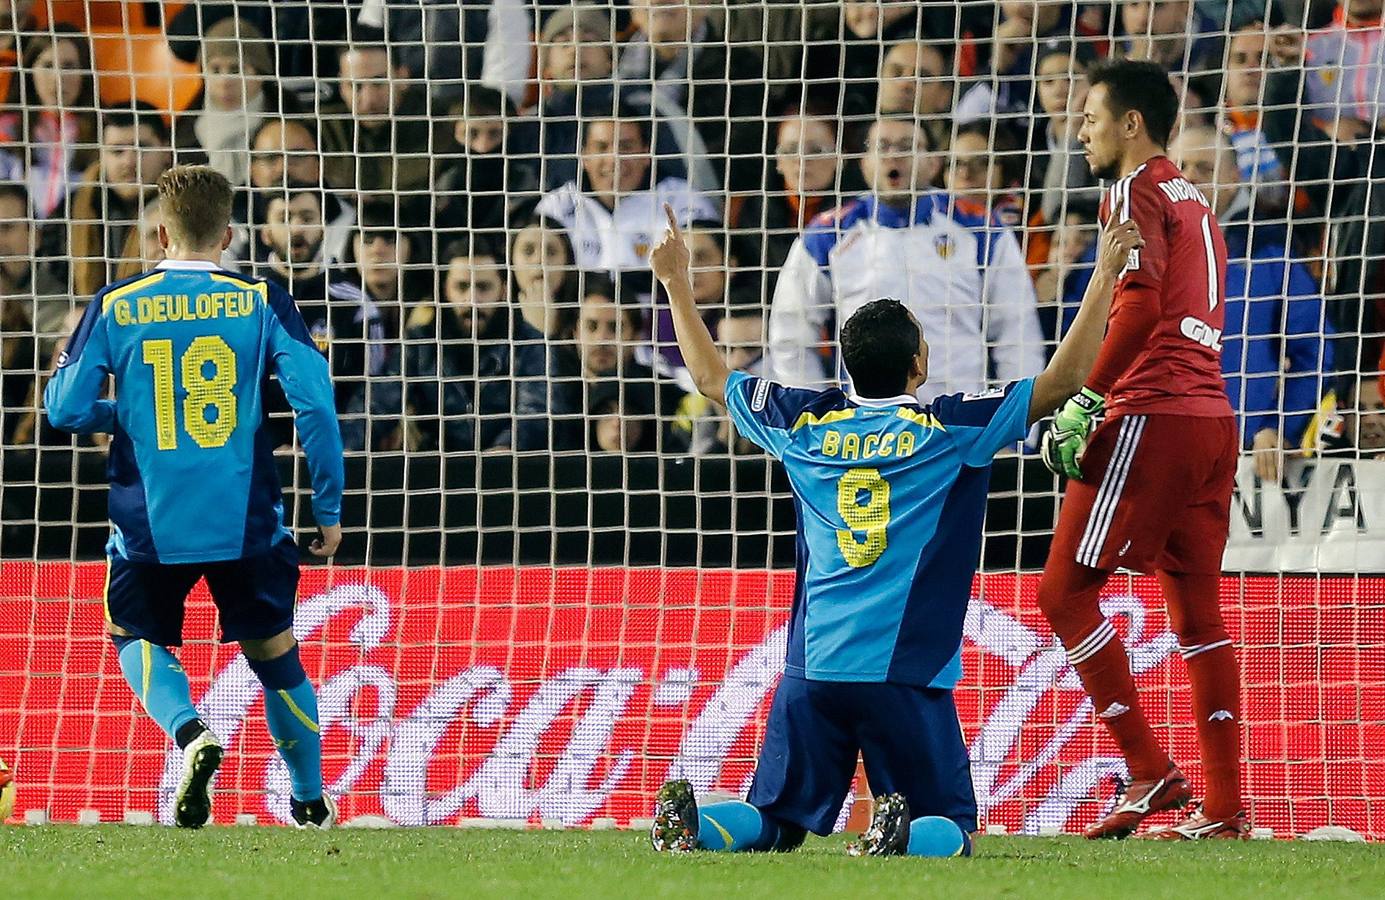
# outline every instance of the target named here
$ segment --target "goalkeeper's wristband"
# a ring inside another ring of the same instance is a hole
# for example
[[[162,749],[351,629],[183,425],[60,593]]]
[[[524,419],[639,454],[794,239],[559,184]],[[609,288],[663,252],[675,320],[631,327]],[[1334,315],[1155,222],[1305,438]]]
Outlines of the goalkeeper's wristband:
[[[1071,397],[1068,402],[1075,404],[1083,410],[1088,416],[1094,416],[1101,412],[1105,404],[1104,397],[1100,394],[1085,386],[1079,392]]]

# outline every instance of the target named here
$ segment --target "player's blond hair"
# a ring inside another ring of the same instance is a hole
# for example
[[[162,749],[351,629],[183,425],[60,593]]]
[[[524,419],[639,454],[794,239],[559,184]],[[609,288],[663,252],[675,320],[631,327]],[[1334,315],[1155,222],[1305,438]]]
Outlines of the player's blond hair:
[[[228,178],[206,165],[184,165],[171,168],[160,176],[157,187],[164,224],[173,242],[189,248],[203,249],[219,246],[230,221],[233,191]]]

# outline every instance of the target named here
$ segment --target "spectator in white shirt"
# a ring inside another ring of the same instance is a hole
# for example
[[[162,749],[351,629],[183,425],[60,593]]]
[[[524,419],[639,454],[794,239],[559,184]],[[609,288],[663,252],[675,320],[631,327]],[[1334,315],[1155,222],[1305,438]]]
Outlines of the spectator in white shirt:
[[[613,272],[648,269],[647,253],[668,228],[662,207],[669,202],[683,225],[694,220],[721,220],[716,207],[708,198],[693,191],[684,179],[669,177],[651,185],[648,122],[622,116],[584,122],[581,152],[582,171],[578,179],[544,195],[535,212],[559,222],[570,236],[579,269],[597,269]]]
[[[930,378],[918,395],[925,401],[942,394],[981,391],[993,385],[1036,374],[1045,363],[1034,290],[1015,234],[988,216],[964,213],[947,193],[928,189],[941,166],[922,128],[911,117],[882,117],[871,126],[860,168],[871,191],[815,218],[792,248],[776,285],[769,321],[769,363],[773,378],[791,385],[818,387],[837,381],[828,350],[836,337],[836,327],[866,302],[883,297],[899,298],[917,317],[930,344]]]

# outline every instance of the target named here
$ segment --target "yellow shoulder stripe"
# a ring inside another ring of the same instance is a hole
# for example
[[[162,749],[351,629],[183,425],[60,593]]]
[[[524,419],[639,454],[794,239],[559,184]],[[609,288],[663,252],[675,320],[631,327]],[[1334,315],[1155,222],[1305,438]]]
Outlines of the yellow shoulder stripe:
[[[926,428],[934,428],[940,430],[946,430],[937,418],[931,414],[924,412],[916,412],[904,407],[899,407],[897,413],[898,417],[905,419]]]
[[[125,297],[132,293],[154,285],[163,279],[166,273],[162,271],[158,271],[108,293],[103,296],[102,310],[103,315],[115,300]]]
[[[257,282],[239,278],[229,275],[218,273],[209,273],[213,281],[235,285],[241,288],[253,291],[259,295],[262,302],[268,304],[268,284],[262,281]]]
[[[803,412],[798,418],[790,430],[795,431],[804,426],[811,426],[824,425],[846,420],[853,418],[855,411],[854,407],[826,412],[820,417],[810,412]]]

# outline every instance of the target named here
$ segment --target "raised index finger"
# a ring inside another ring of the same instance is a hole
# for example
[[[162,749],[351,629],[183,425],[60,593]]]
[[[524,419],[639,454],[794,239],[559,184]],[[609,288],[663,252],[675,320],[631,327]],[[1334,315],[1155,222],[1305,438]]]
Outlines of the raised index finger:
[[[681,231],[674,212],[670,204],[666,202],[663,206],[668,222],[670,230],[674,236],[680,240],[682,239]]]

